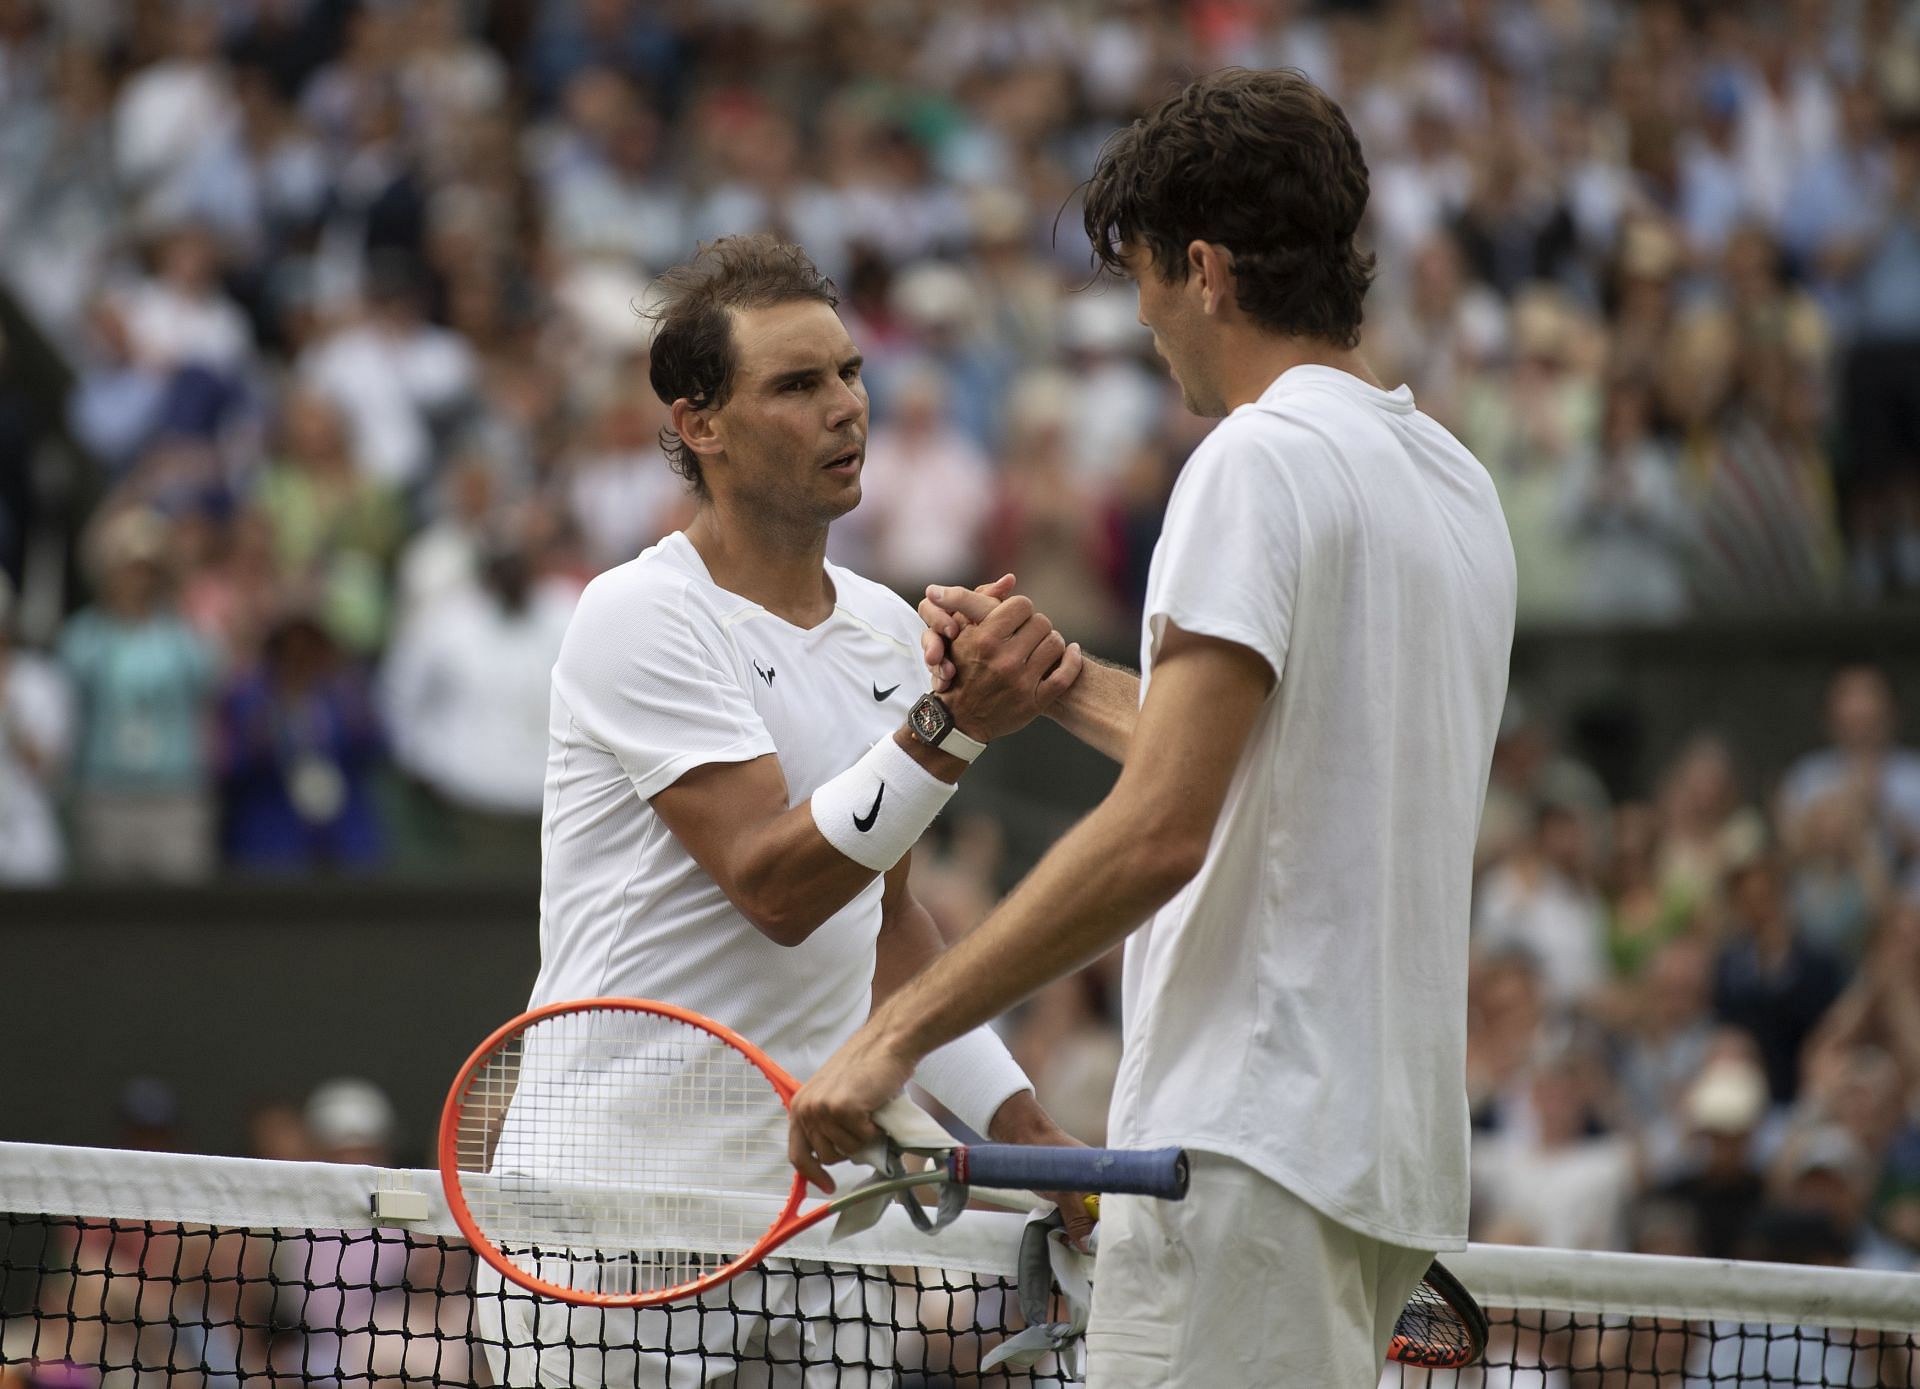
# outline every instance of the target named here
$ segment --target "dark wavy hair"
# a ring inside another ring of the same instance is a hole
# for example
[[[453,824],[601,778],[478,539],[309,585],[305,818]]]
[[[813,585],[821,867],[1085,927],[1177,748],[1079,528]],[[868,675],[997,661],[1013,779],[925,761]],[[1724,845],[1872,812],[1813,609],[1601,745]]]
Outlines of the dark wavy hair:
[[[797,301],[814,301],[837,307],[839,292],[801,247],[769,233],[724,237],[701,247],[691,259],[664,273],[656,283],[661,295],[648,314],[656,326],[649,361],[649,380],[659,400],[669,405],[684,397],[700,410],[724,406],[733,387],[738,358],[732,331],[732,311],[762,308]],[[708,496],[699,459],[670,425],[661,430],[660,443],[670,465],[699,497]]]
[[[1352,347],[1359,341],[1363,299],[1374,273],[1374,258],[1353,244],[1369,197],[1368,170],[1358,141],[1339,106],[1296,70],[1254,71],[1230,68],[1197,79],[1105,143],[1085,192],[1083,221],[1098,263],[1118,272],[1122,247],[1145,247],[1159,276],[1174,283],[1186,280],[1188,245],[1195,239],[1221,245],[1231,254],[1240,308],[1270,331]]]

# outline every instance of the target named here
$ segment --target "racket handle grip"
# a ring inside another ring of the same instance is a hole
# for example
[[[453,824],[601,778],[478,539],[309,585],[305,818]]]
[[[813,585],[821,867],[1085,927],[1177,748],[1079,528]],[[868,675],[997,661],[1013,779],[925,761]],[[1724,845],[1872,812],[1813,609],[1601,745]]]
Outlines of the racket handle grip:
[[[1139,1194],[1171,1200],[1181,1200],[1186,1194],[1189,1174],[1187,1154],[1180,1148],[1141,1150],[984,1144],[954,1149],[946,1158],[950,1177],[958,1182],[1007,1189]]]

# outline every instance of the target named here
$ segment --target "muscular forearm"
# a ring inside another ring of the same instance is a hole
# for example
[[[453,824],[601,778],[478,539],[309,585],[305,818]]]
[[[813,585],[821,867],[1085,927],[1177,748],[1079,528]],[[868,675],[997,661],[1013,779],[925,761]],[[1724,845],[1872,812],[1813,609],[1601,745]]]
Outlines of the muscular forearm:
[[[750,775],[760,778],[751,789],[736,797],[709,795],[708,783],[717,777],[738,778],[738,770],[726,764],[699,769],[654,798],[654,806],[732,902],[764,935],[782,945],[797,945],[870,885],[877,869],[851,858],[823,835],[811,799],[774,815],[743,813],[743,804],[783,803],[787,794],[775,760],[767,757]],[[955,782],[966,763],[914,739],[902,727],[893,736],[894,743],[940,781]]]
[[[879,1008],[865,1030],[891,1049],[915,1058],[1006,1011],[1048,981],[1100,955],[1136,928],[1150,913],[1169,900],[1198,867],[1194,860],[1159,849],[1154,835],[1123,807],[1108,801],[1073,829],[987,921],[947,952]]]
[[[1119,666],[1090,659],[1077,680],[1048,711],[1051,717],[1074,736],[1115,761],[1124,764],[1139,710],[1139,677],[1134,673]]]
[[[918,972],[933,962],[945,949],[937,924],[925,908],[907,892],[905,877],[907,860],[889,878],[889,895],[876,945],[872,992],[874,1009],[883,1005]]]
[[[814,822],[809,804],[804,802],[767,823],[740,836],[728,875],[720,881],[731,902],[764,934],[781,945],[798,945],[863,891],[878,875],[874,870],[847,857],[825,839]]]

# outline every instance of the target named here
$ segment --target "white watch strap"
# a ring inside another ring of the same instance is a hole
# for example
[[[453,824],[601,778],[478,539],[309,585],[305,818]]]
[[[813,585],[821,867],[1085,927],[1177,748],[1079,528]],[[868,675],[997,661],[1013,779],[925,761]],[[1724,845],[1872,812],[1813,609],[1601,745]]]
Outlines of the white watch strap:
[[[938,744],[939,749],[971,764],[986,749],[987,744],[974,739],[963,733],[956,727],[950,727]]]

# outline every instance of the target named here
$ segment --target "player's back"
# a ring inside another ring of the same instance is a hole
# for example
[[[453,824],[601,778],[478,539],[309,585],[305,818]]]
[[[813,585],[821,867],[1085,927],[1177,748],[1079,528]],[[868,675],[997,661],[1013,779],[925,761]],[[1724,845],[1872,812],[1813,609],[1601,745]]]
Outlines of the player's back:
[[[1201,872],[1128,948],[1126,1001],[1129,1054],[1115,1098],[1116,1142],[1184,1141],[1250,1162],[1335,1218],[1393,1242],[1438,1247],[1464,1230],[1466,1126],[1463,1088],[1465,972],[1472,847],[1505,683],[1513,617],[1513,554],[1490,478],[1466,450],[1415,408],[1409,391],[1384,392],[1329,367],[1290,370],[1258,402],[1233,413],[1195,453],[1176,488],[1149,584],[1142,664],[1148,677],[1165,622],[1254,648],[1279,678],[1254,727]],[[1234,1015],[1251,1020],[1245,1037],[1209,1024]]]

